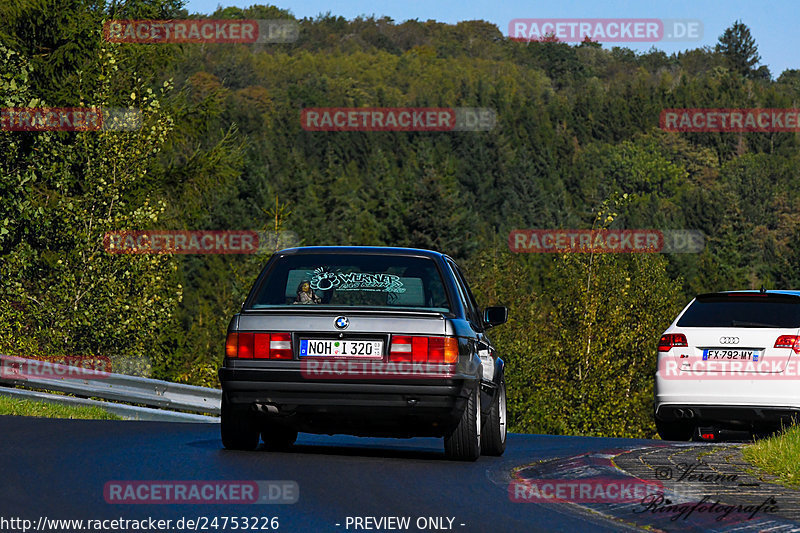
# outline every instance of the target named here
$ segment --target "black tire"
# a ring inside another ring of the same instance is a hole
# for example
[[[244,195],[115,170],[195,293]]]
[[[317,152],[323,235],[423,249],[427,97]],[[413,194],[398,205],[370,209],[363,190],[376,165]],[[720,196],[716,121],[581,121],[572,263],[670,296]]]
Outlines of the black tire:
[[[693,424],[682,422],[672,421],[674,422],[667,422],[656,419],[655,421],[658,434],[662,440],[677,441],[690,441],[693,436],[695,428]]]
[[[455,430],[448,436],[444,438],[445,455],[449,459],[463,461],[476,461],[481,453],[481,423],[479,385],[471,392],[459,423]]]
[[[226,395],[223,394],[222,399],[220,425],[221,437],[223,445],[226,449],[235,450],[243,450],[248,451],[256,449],[259,443],[259,435],[258,430],[246,410],[233,408],[227,400]]]
[[[506,444],[507,424],[506,386],[503,378],[501,376],[500,386],[495,394],[489,414],[481,433],[481,454],[489,456],[501,456],[504,452]]]
[[[285,450],[291,447],[295,442],[298,435],[298,431],[282,426],[275,426],[271,425],[261,430],[261,438],[265,444],[267,449],[272,451]]]

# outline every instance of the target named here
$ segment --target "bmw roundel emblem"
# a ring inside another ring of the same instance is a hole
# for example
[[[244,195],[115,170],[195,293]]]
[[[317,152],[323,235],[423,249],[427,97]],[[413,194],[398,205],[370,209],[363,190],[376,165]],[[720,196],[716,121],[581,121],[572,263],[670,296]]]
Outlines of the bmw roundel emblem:
[[[336,328],[341,329],[346,329],[349,325],[349,319],[343,316],[340,316],[336,318],[334,323]]]

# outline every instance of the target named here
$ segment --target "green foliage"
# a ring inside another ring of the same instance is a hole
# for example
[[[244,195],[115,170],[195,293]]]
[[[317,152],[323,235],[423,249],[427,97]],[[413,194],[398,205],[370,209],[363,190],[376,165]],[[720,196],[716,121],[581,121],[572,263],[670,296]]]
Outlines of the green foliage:
[[[744,76],[753,77],[758,73],[757,66],[761,59],[758,53],[758,48],[752,36],[748,27],[740,21],[736,21],[732,26],[726,29],[722,36],[719,37],[718,43],[715,48],[716,52],[721,53],[730,69]]]
[[[502,348],[509,390],[510,427],[517,432],[607,436],[651,437],[656,433],[651,414],[656,340],[685,303],[680,295],[680,280],[671,280],[665,271],[666,261],[655,254],[566,254],[544,258],[548,270],[541,282],[535,281],[530,259],[502,250],[480,254],[468,267],[480,297],[490,305],[507,305],[510,309],[510,321],[490,334]],[[605,202],[598,214],[595,229],[607,228],[618,214],[611,211],[612,203]],[[546,291],[537,291],[544,284]]]
[[[550,302],[551,309],[543,322],[545,329],[539,333],[533,365],[537,367],[536,408],[526,413],[532,422],[521,426],[526,429],[562,434],[651,437],[655,434],[651,414],[656,341],[680,309],[679,283],[666,276],[664,258],[648,254],[569,254],[558,259],[554,272],[555,281]]]
[[[78,133],[30,133],[7,132],[3,134],[2,182],[11,194],[2,201],[2,216],[15,222],[4,230],[0,260],[0,306],[3,310],[0,351],[16,354],[98,354],[123,357],[119,361],[142,359],[138,372],[148,372],[146,358],[151,357],[154,340],[167,328],[182,291],[175,281],[176,266],[168,256],[109,255],[103,248],[104,232],[154,224],[165,207],[163,201],[152,202],[139,190],[153,156],[157,153],[168,134],[172,121],[160,111],[157,95],[150,88],[136,99],[137,91],[129,94],[142,111],[143,128],[127,132],[93,131]],[[4,90],[0,98],[3,108],[29,100],[25,73],[33,70],[22,58],[4,48],[0,51],[12,60],[3,64]],[[109,104],[108,80],[116,65],[114,49],[101,49],[97,61],[101,74],[87,99],[100,106]],[[33,97],[28,105],[44,104]]]
[[[94,354],[110,355],[119,369],[215,387],[226,327],[268,256],[117,256],[103,251],[101,237],[107,231],[133,229],[264,229],[295,232],[302,244],[402,245],[440,249],[465,262],[481,303],[510,305],[511,322],[490,332],[506,360],[512,430],[577,434],[651,436],[650,402],[655,340],[681,305],[699,291],[762,286],[790,289],[800,282],[798,150],[800,139],[795,133],[666,133],[657,129],[661,109],[677,107],[795,107],[800,75],[790,69],[773,82],[758,64],[757,46],[740,21],[722,35],[719,46],[669,55],[654,49],[642,54],[592,43],[514,42],[485,20],[450,24],[365,17],[349,20],[331,13],[298,21],[301,35],[295,44],[110,44],[102,40],[103,20],[188,17],[179,0],[27,0],[0,5],[0,107],[95,105],[142,108],[145,127],[131,132],[41,133],[0,132],[0,350],[23,355]],[[600,224],[615,228],[694,229],[705,233],[707,246],[701,254],[568,255],[512,254],[504,241],[511,228],[589,228],[602,205]],[[497,112],[497,128],[488,132],[309,132],[300,128],[300,109],[329,106],[489,107]],[[211,18],[295,19],[287,9],[260,6],[219,8]],[[606,203],[627,194],[625,204]]]
[[[119,420],[119,417],[98,407],[76,406],[62,405],[40,401],[34,401],[25,399],[1,396],[0,399],[0,415],[27,416],[50,418],[89,419],[112,420]]]
[[[744,458],[768,474],[778,477],[777,482],[788,487],[796,488],[800,483],[800,427],[792,426],[784,429],[781,433],[751,444],[743,449]]]

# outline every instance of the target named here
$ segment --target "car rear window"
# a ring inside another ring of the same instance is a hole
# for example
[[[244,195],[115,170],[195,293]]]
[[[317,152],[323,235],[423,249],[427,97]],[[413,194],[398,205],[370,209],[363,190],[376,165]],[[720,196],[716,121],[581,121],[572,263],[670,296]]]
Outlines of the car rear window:
[[[678,321],[678,327],[729,327],[794,328],[800,327],[800,298],[781,295],[770,295],[754,294],[743,296],[739,295],[733,296],[718,295],[706,296],[698,296]]]
[[[398,256],[358,254],[299,254],[281,257],[271,269],[267,278],[262,283],[250,307],[254,309],[303,305],[326,307],[349,307],[400,308],[450,312],[450,308],[440,273],[435,262],[430,258]]]

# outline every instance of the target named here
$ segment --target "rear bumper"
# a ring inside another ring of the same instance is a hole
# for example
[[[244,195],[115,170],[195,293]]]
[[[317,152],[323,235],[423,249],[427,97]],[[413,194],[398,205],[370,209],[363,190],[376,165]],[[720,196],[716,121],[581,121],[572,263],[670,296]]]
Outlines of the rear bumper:
[[[765,407],[741,405],[734,406],[673,404],[662,404],[656,408],[656,417],[666,422],[681,420],[699,425],[706,424],[750,425],[757,424],[780,424],[781,422],[790,423],[800,415],[800,408],[788,407]]]
[[[656,418],[663,421],[672,421],[680,419],[697,423],[728,423],[733,424],[776,423],[787,421],[800,414],[800,379],[783,379],[780,375],[759,377],[758,379],[695,379],[670,377],[666,378],[659,373],[655,374],[655,399],[654,406]]]
[[[330,434],[341,433],[357,435],[402,437],[425,436],[441,437],[449,434],[458,423],[470,393],[480,384],[476,376],[457,374],[447,378],[426,378],[381,380],[369,379],[330,380],[308,379],[290,363],[291,368],[221,368],[219,372],[223,393],[231,407],[250,414],[254,420],[291,427],[299,431]]]

